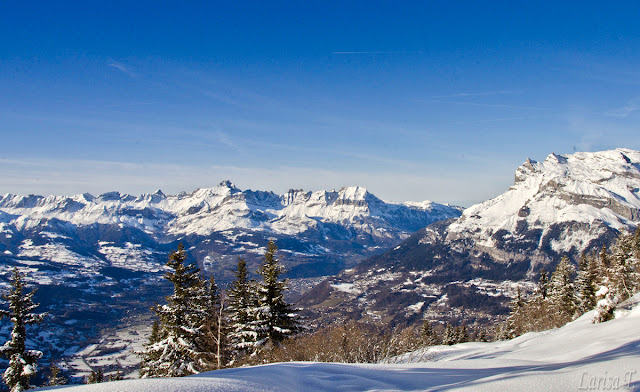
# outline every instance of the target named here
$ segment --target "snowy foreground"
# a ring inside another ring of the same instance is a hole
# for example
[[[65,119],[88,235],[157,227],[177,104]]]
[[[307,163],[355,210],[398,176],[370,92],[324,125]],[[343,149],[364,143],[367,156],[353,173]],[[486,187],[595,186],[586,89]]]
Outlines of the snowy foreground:
[[[592,311],[561,329],[535,333],[529,333],[510,341],[487,343],[466,343],[453,346],[439,346],[397,357],[394,364],[368,365],[300,362],[275,364],[210,372],[186,378],[131,380],[90,385],[50,388],[40,390],[125,392],[142,391],[164,392],[241,391],[424,391],[439,390],[500,391],[569,391],[592,390],[640,390],[640,305],[640,295],[636,295],[617,315],[617,319],[601,324],[591,324]]]

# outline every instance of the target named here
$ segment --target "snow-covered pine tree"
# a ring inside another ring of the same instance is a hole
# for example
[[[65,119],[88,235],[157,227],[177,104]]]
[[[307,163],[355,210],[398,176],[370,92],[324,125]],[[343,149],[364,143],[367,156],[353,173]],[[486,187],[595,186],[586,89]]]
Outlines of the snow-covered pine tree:
[[[156,364],[161,354],[160,350],[150,350],[151,347],[165,338],[166,334],[162,328],[158,319],[154,320],[148,342],[144,346],[144,350],[137,354],[141,356],[140,371],[140,376],[155,377],[155,370],[152,366]]]
[[[609,273],[612,285],[611,289],[617,294],[622,302],[633,295],[640,284],[640,280],[634,267],[634,235],[626,233],[621,234],[612,248],[613,257],[610,264]]]
[[[167,297],[167,305],[157,305],[153,308],[160,320],[162,339],[152,344],[147,345],[141,354],[143,358],[140,374],[142,378],[153,377],[178,377],[194,374],[206,370],[205,353],[202,349],[202,343],[204,339],[203,328],[203,321],[206,313],[202,305],[205,301],[206,291],[204,283],[200,277],[200,270],[193,264],[186,264],[186,254],[181,243],[176,251],[171,254],[166,265],[171,269],[164,277],[174,285],[174,293]]]
[[[502,329],[501,328],[502,335],[499,339],[505,340],[512,339],[522,334],[522,330],[520,325],[520,320],[522,317],[522,313],[525,303],[522,297],[520,287],[518,286],[516,295],[511,302],[510,307],[510,313],[506,320]]]
[[[575,270],[568,257],[563,256],[551,278],[550,285],[550,292],[549,294],[552,306],[553,306],[560,317],[566,319],[565,322],[569,320],[574,316],[576,305],[574,283],[573,277]]]
[[[597,274],[595,256],[587,256],[583,254],[581,257],[579,264],[579,269],[576,281],[577,300],[578,304],[577,311],[579,316],[580,315],[594,308],[596,304],[596,282]]]
[[[286,279],[281,279],[281,275],[285,273],[285,268],[275,256],[277,248],[273,241],[269,241],[262,263],[257,272],[262,278],[257,287],[259,306],[256,310],[256,319],[252,322],[257,335],[256,344],[260,347],[268,342],[274,345],[278,345],[286,338],[294,335],[302,329],[299,317],[294,311],[291,305],[284,300],[284,292],[288,289]]]
[[[454,329],[451,325],[447,323],[444,330],[442,337],[442,344],[445,345],[452,345],[456,343],[457,341],[457,337]]]
[[[249,279],[247,267],[245,259],[239,257],[235,275],[235,279],[230,285],[227,290],[228,305],[227,310],[229,321],[229,332],[228,337],[230,341],[232,361],[236,361],[243,356],[252,352],[252,349],[255,345],[257,335],[254,331],[251,323],[253,319],[254,310],[258,308],[258,300],[256,292],[255,282]]]
[[[436,332],[431,325],[428,320],[424,320],[420,333],[424,346],[432,346],[437,345],[441,342]]]
[[[29,379],[37,373],[37,360],[42,357],[42,352],[37,350],[26,350],[26,326],[40,323],[47,313],[33,313],[39,305],[33,302],[33,297],[36,291],[35,289],[28,293],[25,292],[25,287],[22,274],[14,267],[10,283],[11,287],[9,294],[3,295],[3,299],[9,303],[9,310],[0,310],[0,317],[7,317],[13,322],[13,329],[11,335],[11,340],[7,341],[0,349],[0,354],[9,360],[9,366],[3,374],[4,381],[9,388],[11,392],[20,392],[30,388]]]
[[[633,235],[624,233],[621,234],[614,245],[610,248],[610,252],[606,252],[604,247],[600,254],[600,268],[601,270],[599,282],[600,287],[596,295],[598,300],[594,316],[592,322],[597,323],[607,321],[614,317],[614,311],[618,304],[631,296],[640,289],[640,261],[638,257],[640,254],[640,231],[638,229]]]

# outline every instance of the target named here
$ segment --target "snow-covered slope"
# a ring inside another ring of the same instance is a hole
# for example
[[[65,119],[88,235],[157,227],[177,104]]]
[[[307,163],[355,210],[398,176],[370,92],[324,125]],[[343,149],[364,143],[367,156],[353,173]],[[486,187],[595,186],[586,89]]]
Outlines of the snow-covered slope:
[[[626,303],[632,310],[619,313],[617,319],[601,324],[591,324],[592,312],[559,329],[527,334],[510,341],[487,343],[467,343],[450,346],[436,346],[396,358],[395,364],[362,365],[346,364],[294,362],[216,371],[184,378],[132,380],[55,389],[72,392],[140,392],[251,391],[439,391],[443,390],[478,391],[525,391],[640,390],[640,339],[637,333],[640,328],[640,295]]]
[[[412,322],[424,317],[435,320],[465,318],[470,322],[490,322],[508,310],[504,307],[520,285],[526,291],[537,277],[541,268],[552,271],[562,256],[567,255],[575,260],[582,252],[596,250],[613,241],[621,230],[634,230],[640,222],[640,152],[626,149],[618,149],[604,152],[577,153],[565,156],[552,154],[543,162],[528,160],[516,171],[515,183],[502,195],[466,209],[460,218],[434,223],[385,253],[371,258],[318,286],[305,297],[304,304],[317,310],[319,315],[334,317],[345,315],[374,318],[389,322]]]

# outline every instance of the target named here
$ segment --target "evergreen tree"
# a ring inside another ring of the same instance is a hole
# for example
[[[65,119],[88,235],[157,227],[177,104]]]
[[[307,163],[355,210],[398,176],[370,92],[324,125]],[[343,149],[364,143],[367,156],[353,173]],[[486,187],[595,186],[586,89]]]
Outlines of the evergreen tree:
[[[539,281],[537,287],[537,292],[539,296],[541,296],[542,299],[546,299],[548,295],[548,275],[544,267],[542,267],[540,271],[540,276]]]
[[[154,320],[148,342],[144,346],[144,350],[139,354],[141,357],[140,369],[140,374],[149,377],[154,377],[154,371],[152,368],[157,362],[160,357],[161,353],[160,351],[151,349],[155,344],[159,342],[165,337],[166,337],[158,319]]]
[[[51,361],[49,369],[49,374],[45,386],[52,386],[65,385],[68,383],[68,379],[62,374],[62,370],[58,367],[54,361]]]
[[[457,339],[457,343],[464,343],[469,341],[469,336],[467,328],[465,324],[463,324],[459,329]]]
[[[147,345],[142,353],[141,377],[179,377],[197,373],[206,370],[206,353],[202,349],[202,344],[204,340],[203,327],[206,312],[203,305],[206,301],[206,287],[199,274],[199,270],[194,264],[185,264],[186,256],[182,243],[170,256],[166,265],[171,269],[164,277],[174,285],[173,295],[167,296],[167,305],[157,305],[153,308],[160,320],[161,332],[153,338],[162,338],[158,341]]]
[[[593,320],[594,323],[608,321],[614,317],[614,311],[619,303],[633,295],[640,287],[640,261],[638,258],[639,253],[640,235],[638,229],[633,235],[624,233],[621,233],[615,244],[611,247],[608,253],[604,247],[600,253],[600,277],[599,282],[601,286],[597,293],[598,300]]]
[[[442,344],[445,345],[453,345],[457,342],[457,337],[454,329],[451,325],[447,323],[445,327],[445,329],[442,336]]]
[[[633,235],[633,237],[631,241],[631,245],[632,255],[636,260],[640,258],[640,225],[639,225]]]
[[[46,315],[45,313],[33,313],[39,305],[32,301],[36,290],[26,293],[22,275],[15,267],[11,279],[11,289],[8,295],[3,295],[3,299],[9,303],[9,310],[0,310],[0,317],[7,317],[13,322],[13,329],[11,335],[11,340],[7,341],[0,349],[0,354],[9,360],[9,366],[3,374],[4,381],[9,388],[11,392],[20,392],[30,388],[29,379],[37,373],[37,360],[42,357],[42,352],[35,350],[27,350],[25,345],[26,339],[26,326],[40,323]]]
[[[595,283],[597,276],[595,257],[590,256],[588,257],[583,254],[580,259],[579,268],[576,285],[578,306],[578,314],[582,314],[594,308],[596,304],[596,283]]]
[[[424,346],[431,346],[438,345],[440,342],[438,336],[436,332],[432,327],[430,323],[426,320],[424,320],[420,333]]]
[[[638,274],[635,270],[633,263],[634,262],[633,251],[633,243],[634,237],[629,234],[621,234],[612,249],[613,256],[609,267],[612,284],[612,288],[619,297],[621,301],[631,297],[639,285],[638,278]]]
[[[520,287],[518,285],[517,291],[517,295],[512,301],[510,307],[510,313],[505,322],[504,326],[501,330],[502,336],[501,334],[500,338],[505,340],[512,339],[518,336],[522,333],[519,323],[521,317],[522,317],[521,313],[525,304],[523,299],[521,293]]]
[[[284,292],[288,289],[286,280],[279,277],[285,273],[285,268],[275,256],[277,248],[274,242],[269,241],[262,263],[257,272],[263,278],[257,287],[259,307],[255,311],[256,318],[252,322],[257,336],[256,343],[260,347],[268,342],[277,346],[286,338],[294,335],[301,330],[301,324],[291,305],[284,300]]]
[[[573,282],[574,268],[568,257],[564,256],[561,260],[553,274],[550,282],[551,290],[550,296],[551,302],[559,315],[567,319],[567,321],[574,315],[575,311],[574,280]]]
[[[250,324],[254,314],[253,310],[258,307],[258,300],[254,281],[249,280],[246,262],[243,258],[239,258],[235,275],[235,279],[231,284],[227,291],[227,295],[229,303],[227,307],[229,322],[229,332],[228,336],[230,340],[233,362],[251,351],[255,344],[257,335]]]
[[[610,263],[611,264],[609,255],[605,246],[603,246],[600,251],[599,256],[599,258],[602,269],[606,270],[610,267]]]
[[[92,371],[86,381],[86,384],[95,384],[104,382],[104,373],[102,369],[98,369],[97,371]]]

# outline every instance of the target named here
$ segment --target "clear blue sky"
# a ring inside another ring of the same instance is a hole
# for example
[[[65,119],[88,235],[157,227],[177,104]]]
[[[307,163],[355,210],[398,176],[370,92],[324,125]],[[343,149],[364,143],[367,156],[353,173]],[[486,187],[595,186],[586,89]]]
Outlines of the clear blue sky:
[[[137,194],[162,189],[166,194],[212,186],[229,177],[238,187],[283,192],[291,188],[314,190],[361,184],[386,200],[432,200],[469,205],[504,192],[512,182],[515,169],[528,157],[542,161],[550,152],[567,153],[623,147],[640,149],[640,2],[389,1],[335,2],[303,1],[277,2],[5,1],[0,3],[0,193],[73,194],[88,191],[97,194],[111,190]]]

